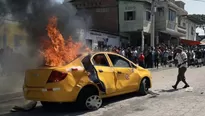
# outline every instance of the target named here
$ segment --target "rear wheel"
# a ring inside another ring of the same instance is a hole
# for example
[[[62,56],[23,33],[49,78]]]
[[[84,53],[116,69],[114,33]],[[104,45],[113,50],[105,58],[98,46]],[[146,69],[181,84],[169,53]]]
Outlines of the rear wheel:
[[[59,109],[60,109],[61,106],[62,108],[62,104],[60,103],[46,102],[41,101],[41,103],[44,109],[49,110],[51,110],[56,109],[54,110]]]
[[[148,83],[148,79],[144,78],[145,79],[142,79],[140,86],[140,87],[139,91],[140,95],[147,95],[148,93],[149,88]]]
[[[90,88],[84,88],[84,90],[83,88],[79,94],[77,101],[77,105],[84,109],[91,110],[95,110],[99,109],[102,105],[102,100],[98,94],[98,91],[94,90],[96,89]]]

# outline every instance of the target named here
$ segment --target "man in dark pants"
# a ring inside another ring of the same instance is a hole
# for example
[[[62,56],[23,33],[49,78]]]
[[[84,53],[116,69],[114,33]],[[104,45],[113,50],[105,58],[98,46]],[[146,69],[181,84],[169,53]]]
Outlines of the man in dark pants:
[[[180,81],[184,82],[185,86],[182,88],[186,88],[190,86],[189,85],[186,81],[185,74],[186,71],[188,66],[187,61],[187,54],[183,51],[183,47],[182,46],[178,46],[177,49],[177,53],[175,58],[178,62],[178,74],[176,84],[172,86],[174,89],[177,89],[177,85],[178,85]]]

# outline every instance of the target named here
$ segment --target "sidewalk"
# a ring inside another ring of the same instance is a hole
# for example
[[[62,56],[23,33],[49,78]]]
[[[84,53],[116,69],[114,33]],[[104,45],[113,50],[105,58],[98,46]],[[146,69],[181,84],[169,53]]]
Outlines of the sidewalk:
[[[165,67],[159,66],[159,68],[148,68],[148,70],[153,71],[160,71],[170,69],[177,68],[174,66],[171,67],[167,66]]]
[[[0,94],[0,105],[2,102],[6,102],[14,99],[21,98],[23,97],[23,93],[21,92],[16,92],[12,93]]]
[[[0,102],[3,101],[8,100],[19,97],[20,96],[22,96],[22,89],[24,78],[24,76],[22,75],[17,74],[13,74],[9,76],[7,75],[0,75]]]

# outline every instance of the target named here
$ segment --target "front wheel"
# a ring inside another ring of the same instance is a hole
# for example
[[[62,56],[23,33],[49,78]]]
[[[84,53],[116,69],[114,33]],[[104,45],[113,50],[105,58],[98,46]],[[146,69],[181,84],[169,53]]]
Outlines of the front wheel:
[[[148,93],[149,85],[148,87],[148,82],[146,78],[142,79],[140,86],[140,87],[139,91],[140,95],[147,95]]]

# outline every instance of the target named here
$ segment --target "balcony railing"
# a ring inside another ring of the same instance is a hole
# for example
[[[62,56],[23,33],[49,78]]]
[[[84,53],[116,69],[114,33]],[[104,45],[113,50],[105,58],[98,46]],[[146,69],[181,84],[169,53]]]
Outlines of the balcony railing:
[[[184,26],[178,25],[179,28],[186,30],[186,27]]]

